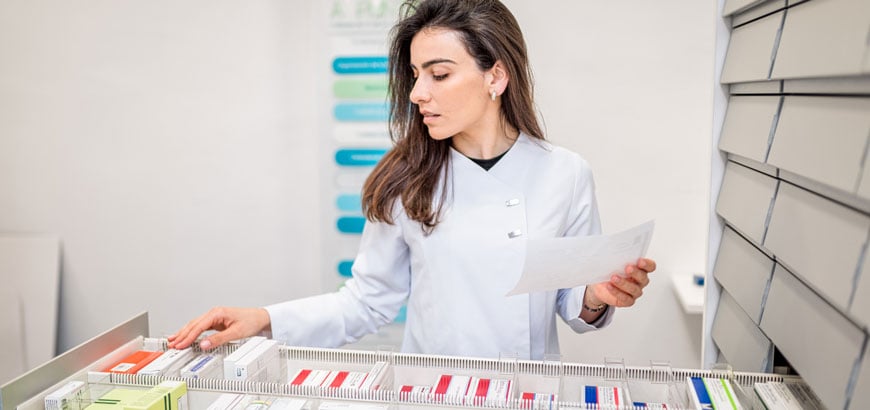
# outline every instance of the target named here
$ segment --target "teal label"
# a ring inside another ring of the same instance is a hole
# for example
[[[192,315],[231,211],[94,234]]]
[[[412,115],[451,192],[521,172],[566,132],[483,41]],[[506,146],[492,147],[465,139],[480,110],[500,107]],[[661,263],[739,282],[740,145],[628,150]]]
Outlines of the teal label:
[[[388,58],[385,56],[371,56],[367,57],[338,57],[333,60],[333,69],[336,74],[386,74]]]
[[[338,165],[351,167],[358,166],[372,166],[377,164],[387,151],[386,149],[339,149],[335,155],[335,161]]]

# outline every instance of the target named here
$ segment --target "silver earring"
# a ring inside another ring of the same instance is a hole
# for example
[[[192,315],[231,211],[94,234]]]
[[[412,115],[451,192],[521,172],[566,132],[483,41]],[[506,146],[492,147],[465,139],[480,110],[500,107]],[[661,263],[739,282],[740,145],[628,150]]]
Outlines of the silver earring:
[[[496,100],[497,94],[495,90],[492,90],[490,96],[491,96],[491,100],[494,101]]]

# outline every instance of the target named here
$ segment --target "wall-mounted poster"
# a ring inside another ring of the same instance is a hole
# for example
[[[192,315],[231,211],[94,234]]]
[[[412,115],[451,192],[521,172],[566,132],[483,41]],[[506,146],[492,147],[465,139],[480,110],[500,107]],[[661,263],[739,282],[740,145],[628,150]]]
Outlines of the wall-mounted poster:
[[[360,195],[364,181],[375,165],[391,146],[388,130],[387,71],[387,54],[389,30],[398,18],[400,0],[332,0],[320,2],[319,16],[323,17],[325,31],[319,38],[326,39],[320,48],[322,58],[318,64],[320,76],[318,95],[322,96],[318,102],[322,189],[324,291],[337,290],[352,274],[352,269],[365,219],[361,211]],[[390,346],[396,350],[400,347],[404,316],[404,308],[394,323],[385,327],[377,334],[366,337],[350,347],[372,349]]]

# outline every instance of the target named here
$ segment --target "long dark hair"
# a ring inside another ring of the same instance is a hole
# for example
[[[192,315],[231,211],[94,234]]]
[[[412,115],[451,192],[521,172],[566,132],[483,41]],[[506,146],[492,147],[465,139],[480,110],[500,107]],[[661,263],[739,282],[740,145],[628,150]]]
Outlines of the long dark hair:
[[[437,225],[448,190],[446,174],[450,156],[450,139],[436,140],[430,137],[421,115],[409,97],[416,81],[411,67],[410,44],[415,35],[423,29],[436,27],[456,31],[481,70],[488,70],[499,60],[503,63],[510,82],[501,97],[501,119],[517,130],[535,138],[544,139],[536,114],[533,99],[533,82],[524,39],[516,19],[499,0],[408,0],[401,7],[401,20],[392,28],[388,68],[389,79],[390,133],[394,146],[377,165],[364,184],[362,198],[363,212],[369,220],[393,223],[393,209],[396,199],[400,199],[408,217],[421,223],[423,230],[428,233]],[[440,200],[434,197],[440,190]]]

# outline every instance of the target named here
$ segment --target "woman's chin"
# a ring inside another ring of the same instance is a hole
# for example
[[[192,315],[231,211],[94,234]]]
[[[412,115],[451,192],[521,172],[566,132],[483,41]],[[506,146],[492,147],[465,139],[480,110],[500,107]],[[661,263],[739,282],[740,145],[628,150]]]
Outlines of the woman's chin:
[[[433,131],[430,127],[429,132],[429,137],[435,140],[444,140],[449,138],[453,135],[440,132],[436,130]]]

